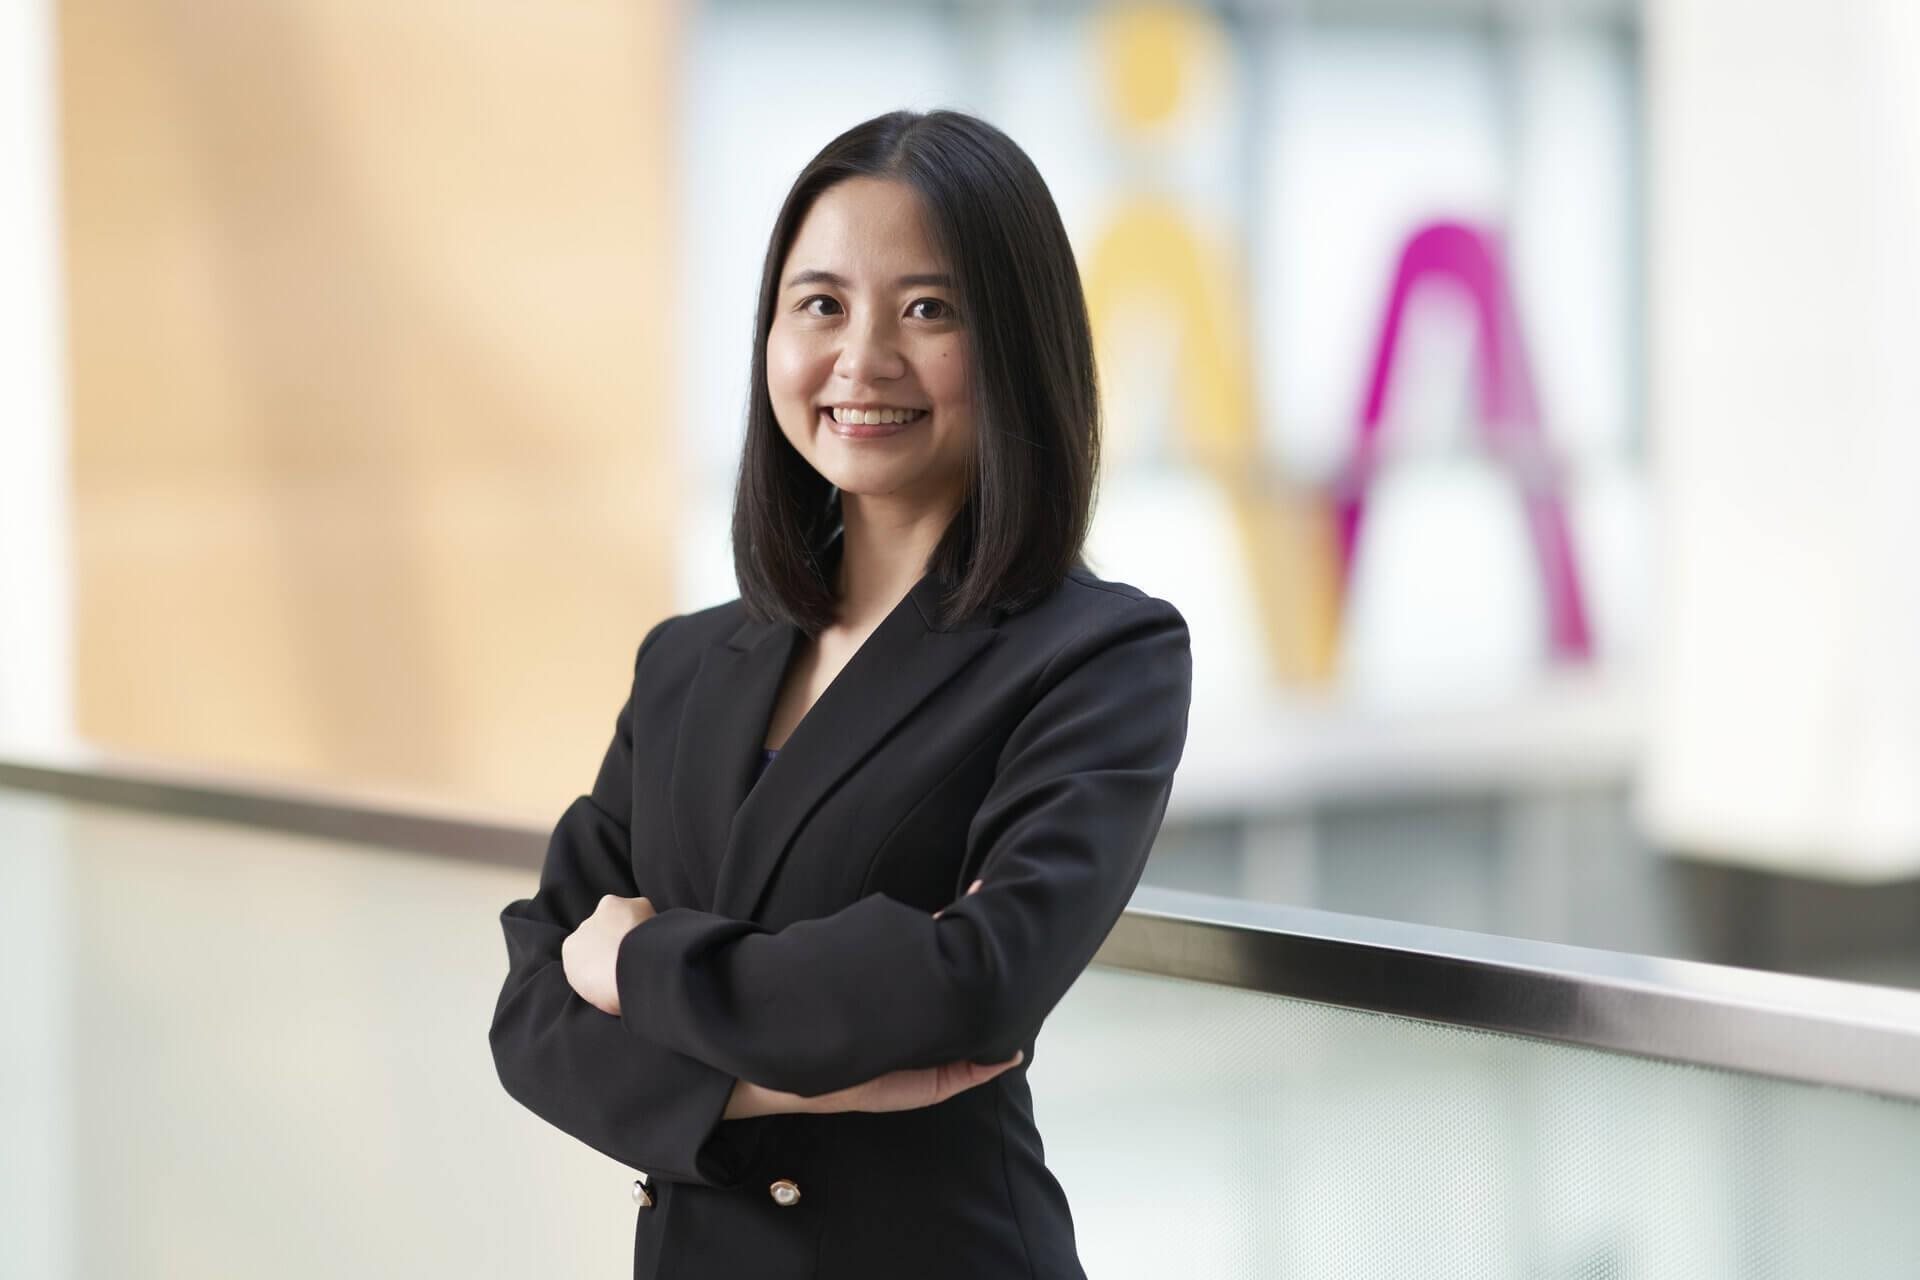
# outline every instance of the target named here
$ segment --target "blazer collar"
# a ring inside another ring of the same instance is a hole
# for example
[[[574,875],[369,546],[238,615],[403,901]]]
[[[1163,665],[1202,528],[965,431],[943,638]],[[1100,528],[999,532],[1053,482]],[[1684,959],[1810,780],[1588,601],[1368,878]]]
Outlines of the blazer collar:
[[[670,803],[678,842],[714,913],[740,919],[756,919],[765,891],[797,830],[817,805],[925,701],[998,639],[999,612],[987,609],[944,628],[937,623],[939,601],[948,584],[930,569],[871,633],[802,719],[761,777],[764,737],[783,678],[803,635],[789,623],[747,621],[705,651],[686,698],[674,754]]]

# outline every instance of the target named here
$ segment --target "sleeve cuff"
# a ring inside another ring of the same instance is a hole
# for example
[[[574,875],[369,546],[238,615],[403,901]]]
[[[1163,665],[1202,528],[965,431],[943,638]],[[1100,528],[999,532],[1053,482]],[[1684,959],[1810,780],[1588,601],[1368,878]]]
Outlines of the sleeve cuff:
[[[735,1081],[734,1077],[716,1069],[711,1072],[712,1081],[687,1099],[688,1121],[695,1146],[693,1159],[697,1176],[716,1188],[729,1189],[742,1184],[757,1158],[768,1117],[728,1120],[722,1118]]]
[[[682,1097],[677,1127],[691,1151],[692,1174],[702,1181],[724,1190],[742,1183],[758,1155],[767,1123],[773,1116],[728,1120],[723,1116],[737,1077],[702,1062],[703,1078]],[[615,983],[621,1006],[621,1021],[629,1034],[640,1036],[642,1023],[635,1009],[639,985],[632,980],[635,949],[630,946],[633,937],[652,923],[646,922],[629,931],[616,952]]]

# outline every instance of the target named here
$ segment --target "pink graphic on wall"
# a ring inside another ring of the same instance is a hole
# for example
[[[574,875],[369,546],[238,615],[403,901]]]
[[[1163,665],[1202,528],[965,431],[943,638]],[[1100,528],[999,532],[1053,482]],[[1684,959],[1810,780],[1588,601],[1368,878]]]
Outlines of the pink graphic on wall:
[[[1493,234],[1460,223],[1440,222],[1421,227],[1408,241],[1399,262],[1382,325],[1349,471],[1334,501],[1341,589],[1348,588],[1374,473],[1379,464],[1384,410],[1396,363],[1407,302],[1415,286],[1430,279],[1450,280],[1463,288],[1471,301],[1476,331],[1475,375],[1482,443],[1520,484],[1527,527],[1543,583],[1552,656],[1560,660],[1586,661],[1592,658],[1592,641],[1558,471],[1548,451],[1530,367],[1507,280]]]

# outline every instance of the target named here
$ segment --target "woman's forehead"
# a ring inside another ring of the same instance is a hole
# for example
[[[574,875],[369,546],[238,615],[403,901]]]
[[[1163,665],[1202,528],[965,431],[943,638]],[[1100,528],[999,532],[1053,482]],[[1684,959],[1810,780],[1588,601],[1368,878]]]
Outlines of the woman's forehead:
[[[803,272],[828,272],[856,285],[888,286],[905,277],[923,277],[947,272],[947,265],[931,239],[919,195],[903,183],[858,177],[837,184],[821,194],[808,211],[789,250],[784,278]]]

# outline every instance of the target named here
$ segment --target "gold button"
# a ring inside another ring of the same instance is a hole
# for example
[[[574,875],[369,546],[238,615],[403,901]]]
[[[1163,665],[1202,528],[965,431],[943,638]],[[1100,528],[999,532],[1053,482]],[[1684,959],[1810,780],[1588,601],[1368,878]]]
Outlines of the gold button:
[[[798,1203],[800,1196],[799,1188],[792,1180],[782,1178],[773,1182],[770,1187],[770,1194],[773,1200],[782,1207],[790,1207]]]
[[[647,1175],[643,1174],[632,1183],[632,1195],[635,1202],[641,1209],[648,1209],[654,1206],[654,1200],[649,1188]]]

